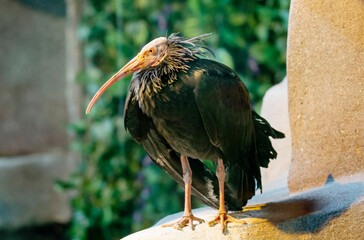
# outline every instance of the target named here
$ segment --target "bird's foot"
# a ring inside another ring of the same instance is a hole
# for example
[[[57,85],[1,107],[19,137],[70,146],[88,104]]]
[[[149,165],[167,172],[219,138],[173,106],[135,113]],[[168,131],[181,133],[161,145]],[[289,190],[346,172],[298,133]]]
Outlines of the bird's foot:
[[[193,221],[197,221],[200,223],[204,222],[204,220],[200,218],[196,217],[191,213],[190,215],[184,215],[181,219],[174,223],[162,225],[162,227],[172,227],[178,230],[182,230],[182,228],[189,225],[193,231],[195,226],[193,223]]]
[[[213,220],[208,222],[208,224],[210,227],[215,225],[219,223],[220,221],[222,228],[222,232],[225,233],[226,231],[227,223],[231,223],[233,222],[241,224],[247,224],[246,221],[242,220],[232,217],[225,212],[223,211],[219,211],[218,216],[214,219]]]

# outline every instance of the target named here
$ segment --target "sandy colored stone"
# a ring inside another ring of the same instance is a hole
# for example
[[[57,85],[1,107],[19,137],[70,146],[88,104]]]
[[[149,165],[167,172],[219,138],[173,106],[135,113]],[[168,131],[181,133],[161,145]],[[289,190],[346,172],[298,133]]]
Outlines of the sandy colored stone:
[[[292,135],[292,161],[289,176],[289,190],[295,192],[323,185],[330,173],[334,178],[342,176],[364,172],[364,95],[363,91],[364,79],[364,2],[360,0],[345,0],[341,1],[333,0],[320,1],[312,0],[293,0],[291,4],[288,37],[287,67],[289,100],[289,112]]]
[[[248,224],[244,225],[234,224],[229,224],[227,234],[223,235],[221,232],[221,226],[208,227],[208,223],[203,223],[196,226],[194,231],[186,227],[181,231],[171,228],[161,228],[162,224],[177,221],[183,214],[183,212],[169,216],[161,220],[154,227],[126,236],[123,240],[163,240],[186,239],[190,240],[209,239],[213,240],[242,239],[254,239],[265,240],[278,239],[282,240],[313,239],[321,240],[326,239],[344,240],[347,239],[363,239],[364,227],[364,175],[357,175],[349,178],[341,179],[335,179],[331,182],[321,187],[297,194],[289,196],[287,187],[264,193],[253,198],[248,205],[257,204],[264,204],[260,209],[233,213],[232,215],[238,218],[244,218]],[[195,215],[204,219],[207,221],[218,212],[209,208],[193,209]]]
[[[269,190],[276,187],[281,184],[286,184],[291,160],[291,136],[288,111],[288,102],[287,79],[286,77],[282,82],[270,88],[264,95],[261,111],[261,116],[265,118],[274,128],[284,133],[286,137],[283,139],[272,139],[272,144],[278,155],[276,159],[271,161],[268,168],[262,168],[261,171],[262,175],[263,191]]]
[[[0,229],[4,231],[17,228],[52,223],[64,223],[69,222],[71,215],[68,195],[55,191],[55,180],[60,179],[66,179],[74,169],[77,156],[67,152],[68,140],[66,125],[70,121],[77,121],[80,117],[80,95],[79,87],[75,83],[76,76],[80,68],[80,49],[76,33],[80,14],[80,2],[67,4],[67,18],[54,16],[49,11],[54,5],[45,4],[48,8],[37,8],[43,3],[33,1],[26,5],[20,1],[0,0],[0,70]]]
[[[65,96],[66,83],[65,78],[65,19],[39,11],[23,5],[17,1],[1,0],[0,5],[0,120],[0,156],[13,156],[47,151],[51,148],[67,146],[67,134],[65,128],[68,120],[67,109],[67,102]]]
[[[68,196],[64,193],[60,193],[55,190],[55,181],[58,179],[66,179],[74,167],[74,158],[69,154],[59,151],[56,151],[48,153],[6,158],[0,157],[0,229],[12,229],[26,226],[43,224],[51,222],[59,222],[64,223],[69,221],[71,214]]]

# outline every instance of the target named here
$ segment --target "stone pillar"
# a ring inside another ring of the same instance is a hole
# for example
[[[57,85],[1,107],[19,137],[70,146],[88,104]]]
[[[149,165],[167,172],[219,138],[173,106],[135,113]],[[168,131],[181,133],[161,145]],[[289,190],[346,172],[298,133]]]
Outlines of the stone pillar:
[[[75,96],[79,95],[73,81],[79,67],[78,63],[73,62],[72,69],[66,63],[66,55],[69,60],[79,53],[76,47],[70,48],[69,43],[75,38],[68,32],[68,40],[66,44],[65,30],[68,24],[64,12],[59,11],[59,7],[64,5],[64,1],[58,0],[54,2],[58,8],[51,12],[55,5],[40,1],[24,1],[27,5],[22,4],[21,1],[1,0],[0,7],[0,83],[0,229],[6,229],[51,222],[67,222],[70,218],[70,211],[67,195],[55,192],[54,185],[55,179],[65,179],[74,168],[75,159],[68,151],[69,137],[66,131],[66,126],[70,118],[74,120],[79,116],[78,110],[80,103]],[[66,101],[72,98],[72,106]]]
[[[291,161],[291,136],[288,109],[288,102],[287,79],[286,77],[282,82],[270,88],[264,96],[261,111],[261,116],[265,118],[271,125],[271,126],[285,134],[285,139],[271,139],[274,148],[278,154],[276,159],[270,161],[268,168],[261,168],[263,188],[263,192],[271,190],[275,188],[282,187],[287,185],[287,179]]]
[[[341,176],[351,175],[364,172],[364,63],[364,0],[327,0],[323,1],[309,0],[292,0],[291,4],[288,37],[287,67],[289,99],[289,112],[292,135],[292,160],[288,182],[290,191],[295,192],[323,185],[330,175],[335,179]]]

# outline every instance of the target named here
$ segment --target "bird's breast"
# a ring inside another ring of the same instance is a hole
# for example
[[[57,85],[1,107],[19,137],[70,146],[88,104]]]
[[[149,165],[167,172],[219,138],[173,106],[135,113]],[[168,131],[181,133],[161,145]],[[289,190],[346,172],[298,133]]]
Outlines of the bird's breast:
[[[181,81],[177,81],[163,88],[163,89],[154,99],[154,109],[149,113],[158,131],[166,140],[174,150],[186,156],[201,159],[212,160],[218,157],[218,151],[211,143],[205,129],[199,112],[196,104],[192,86],[188,86]]]

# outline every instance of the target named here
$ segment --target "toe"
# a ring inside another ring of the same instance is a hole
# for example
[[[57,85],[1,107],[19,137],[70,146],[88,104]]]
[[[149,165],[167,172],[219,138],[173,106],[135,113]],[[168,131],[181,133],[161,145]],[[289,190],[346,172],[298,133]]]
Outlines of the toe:
[[[200,223],[204,223],[205,221],[203,219],[199,218],[194,217],[196,218],[194,220],[198,221]]]
[[[165,224],[161,226],[162,228],[171,227],[175,224]]]
[[[195,225],[193,223],[194,220],[199,221],[199,223],[204,222],[202,219],[194,217],[193,215],[188,215],[190,216],[183,216],[179,221],[175,222],[176,223],[162,225],[161,227],[172,227],[178,230],[184,230],[182,229],[188,225],[190,226],[193,231],[195,229]]]
[[[226,229],[227,223],[223,217],[221,217],[220,222],[221,220],[222,233],[225,233],[226,231]]]
[[[214,220],[208,222],[209,227],[211,227],[217,224],[218,222],[219,224],[219,218],[215,218]]]
[[[177,223],[173,225],[173,228],[177,230],[182,230],[181,226]]]
[[[189,224],[191,228],[191,230],[195,230],[194,229],[193,219],[191,218],[189,218]]]

